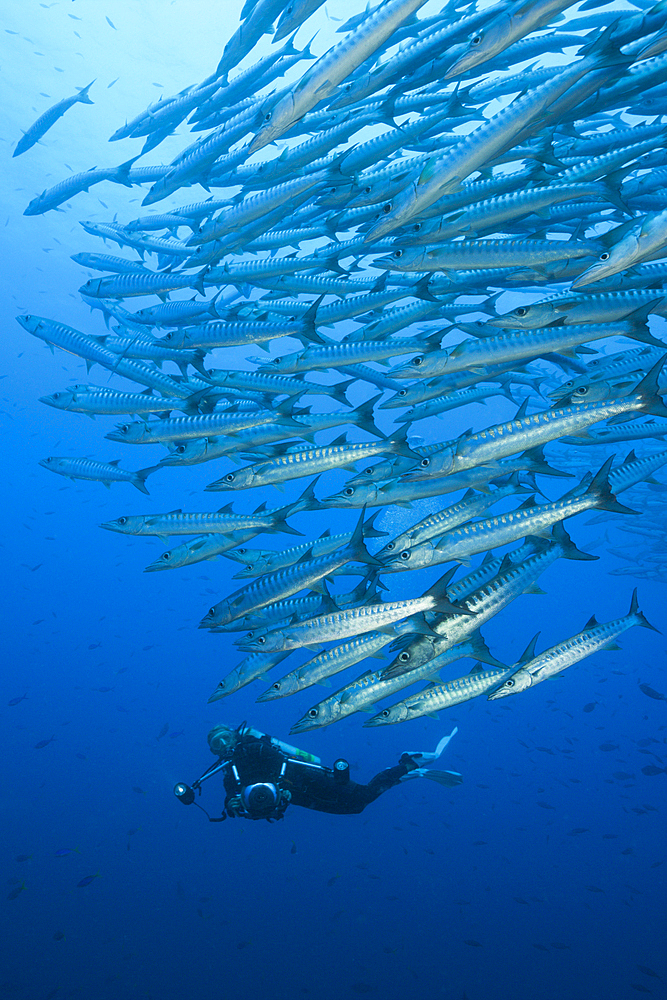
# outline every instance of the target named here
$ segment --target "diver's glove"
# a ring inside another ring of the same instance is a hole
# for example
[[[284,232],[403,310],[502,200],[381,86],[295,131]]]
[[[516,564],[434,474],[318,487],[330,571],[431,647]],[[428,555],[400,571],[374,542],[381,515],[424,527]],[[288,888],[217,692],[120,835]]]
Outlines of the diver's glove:
[[[409,751],[404,753],[401,758],[401,762],[406,763],[406,758],[409,758],[415,765],[418,768],[435,762],[441,755],[451,739],[458,731],[458,727],[455,727],[449,735],[442,738],[439,742],[434,752],[429,752]],[[415,773],[414,770],[410,773]]]
[[[416,768],[399,779],[400,783],[413,778],[427,778],[436,782],[446,787],[453,787],[463,783],[463,778],[460,773],[448,771],[430,770],[423,768]]]

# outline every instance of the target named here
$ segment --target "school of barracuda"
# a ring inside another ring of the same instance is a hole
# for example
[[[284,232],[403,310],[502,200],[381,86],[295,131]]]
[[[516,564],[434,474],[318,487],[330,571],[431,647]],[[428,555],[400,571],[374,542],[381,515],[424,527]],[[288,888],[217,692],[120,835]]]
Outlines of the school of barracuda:
[[[126,515],[101,526],[119,533],[186,539],[146,567],[148,572],[182,567],[223,554],[240,565],[241,586],[209,609],[199,627],[242,634],[236,644],[246,655],[219,684],[208,701],[229,696],[303,648],[308,656],[260,695],[261,702],[297,693],[371,657],[394,656],[319,702],[292,727],[294,734],[327,725],[426,680],[427,686],[369,718],[371,728],[428,715],[483,694],[493,700],[527,689],[601,649],[635,624],[650,628],[633,593],[628,614],[600,625],[593,616],[581,632],[536,655],[534,639],[517,663],[505,666],[488,649],[479,628],[522,593],[540,593],[538,578],[556,559],[596,559],[577,547],[562,523],[576,513],[633,514],[616,494],[644,482],[642,519],[614,522],[632,535],[626,574],[663,580],[649,550],[637,567],[637,534],[649,545],[665,538],[658,470],[667,463],[667,450],[649,450],[616,462],[610,444],[661,441],[667,434],[664,383],[667,247],[667,1],[623,7],[565,0],[505,0],[489,5],[453,0],[439,10],[428,0],[385,0],[342,23],[330,1],[330,38],[296,47],[323,0],[246,0],[239,25],[207,79],[147,108],[116,131],[110,141],[146,137],[141,153],[113,168],[98,168],[69,178],[30,201],[25,215],[43,214],[102,181],[150,186],[142,205],[160,206],[138,219],[81,225],[129,254],[78,253],[72,258],[92,275],[78,291],[107,323],[103,335],[76,331],[52,317],[18,316],[27,332],[143,388],[143,392],[78,383],[41,399],[50,406],[86,415],[135,416],[105,435],[116,442],[165,445],[164,458],[135,472],[84,458],[48,457],[40,464],[70,478],[130,482],[147,494],[146,479],[160,469],[217,461],[207,491],[231,493],[311,477],[298,499],[269,508]],[[273,550],[246,546],[261,533],[304,534],[291,523],[298,513],[353,508],[349,530]],[[515,418],[446,439],[448,413],[497,396],[518,403]],[[399,601],[386,594],[394,574],[438,565],[449,568],[427,591]],[[375,526],[377,515],[429,497],[443,502],[393,538]],[[25,153],[75,102],[91,103],[88,86],[43,114],[26,133],[13,154]],[[136,165],[186,120],[195,139],[166,165]],[[465,676],[443,682],[439,672],[464,656],[479,661]],[[260,347],[243,370],[230,369],[226,348]],[[238,67],[267,33],[275,44],[267,55]],[[350,471],[345,487],[327,496],[327,472]],[[361,578],[346,594],[330,592],[338,576]],[[555,501],[546,498],[564,476],[576,478]],[[132,297],[157,296],[161,303],[133,310]],[[453,575],[478,554],[483,560],[457,580]],[[493,508],[512,497],[518,508],[494,514]],[[519,306],[499,312],[506,291]],[[521,544],[499,557],[493,551],[514,542]],[[201,200],[184,204],[187,187]],[[373,553],[367,542],[385,536]]]

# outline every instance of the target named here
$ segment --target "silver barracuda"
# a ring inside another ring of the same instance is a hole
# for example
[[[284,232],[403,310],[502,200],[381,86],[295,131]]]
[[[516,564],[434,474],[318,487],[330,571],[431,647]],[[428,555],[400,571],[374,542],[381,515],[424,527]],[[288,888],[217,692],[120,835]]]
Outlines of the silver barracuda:
[[[100,414],[120,415],[121,414],[164,413],[174,409],[186,412],[196,412],[196,405],[183,399],[155,396],[148,393],[132,393],[84,384],[78,384],[38,399],[42,402],[57,409],[86,414],[92,418]]]
[[[208,699],[208,704],[234,693],[258,678],[263,676],[266,672],[286,658],[290,653],[281,651],[276,653],[259,652],[251,654],[222,679]]]
[[[237,532],[233,535],[225,535],[212,533],[200,535],[164,552],[144,569],[144,572],[154,572],[186,566],[202,561],[212,559],[259,535],[258,529]]]
[[[543,264],[559,260],[593,256],[599,248],[592,242],[572,240],[539,240],[467,239],[463,241],[455,241],[434,247],[397,249],[373,262],[376,266],[398,271],[413,271],[418,272],[492,268],[497,267],[527,267],[538,268]]]
[[[148,475],[155,471],[160,466],[153,466],[133,472],[124,470],[118,468],[118,460],[106,463],[85,458],[51,457],[40,460],[39,464],[44,468],[73,480],[80,479],[102,482],[107,488],[114,482],[126,482],[130,483],[143,493],[149,494],[144,481]]]
[[[475,386],[447,396],[431,399],[415,405],[395,418],[397,423],[414,423],[419,420],[426,419],[474,402],[484,403],[487,399],[502,395],[514,402],[514,399],[505,383],[497,388],[487,385]]]
[[[615,641],[622,633],[637,625],[657,631],[647,620],[639,608],[636,588],[633,593],[630,610],[626,616],[600,625],[593,615],[583,630],[572,637],[546,650],[526,663],[504,680],[500,687],[488,695],[489,700],[499,699],[522,691],[558,674],[563,670],[602,649],[618,649]]]
[[[440,511],[430,514],[384,545],[376,554],[378,560],[385,562],[394,556],[443,534],[473,518],[478,517],[492,506],[508,496],[529,492],[528,488],[521,485],[514,476],[508,482],[487,493],[479,493],[469,490],[461,500]]]
[[[161,420],[118,425],[117,429],[104,436],[110,440],[133,444],[159,443],[230,434],[274,422],[278,411],[274,410],[246,410],[248,411],[220,412],[180,417],[172,417]],[[292,427],[289,418],[286,414],[284,418],[285,433],[289,434]]]
[[[374,241],[409,221],[429,207],[442,196],[455,190],[463,180],[480,167],[509,148],[546,113],[549,107],[581,78],[607,58],[603,50],[601,55],[590,55],[564,68],[559,75],[517,98],[443,155],[433,157],[424,168],[388,206],[381,219],[366,234],[366,242]]]
[[[366,19],[358,29],[319,58],[302,77],[297,84],[280,97],[271,110],[266,113],[264,124],[250,144],[247,151],[248,156],[269,144],[286,132],[317,104],[331,95],[339,84],[386,41],[401,24],[424,4],[427,0],[390,0]]]
[[[601,255],[599,260],[573,281],[571,288],[576,289],[601,280],[631,267],[652,256],[657,254],[667,246],[667,208],[664,211],[648,215],[639,221],[615,244]]]
[[[243,648],[252,649],[292,649],[302,647],[318,647],[327,642],[346,638],[384,629],[414,615],[433,610],[448,614],[458,612],[447,599],[429,592],[421,597],[400,601],[393,601],[346,609],[320,616],[270,632],[259,641],[251,641]]]
[[[552,325],[591,324],[614,322],[625,319],[643,305],[653,303],[652,313],[663,316],[667,311],[667,297],[659,290],[628,290],[619,292],[606,292],[588,295],[568,293],[537,302],[519,306],[507,313],[490,318],[487,325],[504,329],[533,329]]]
[[[173,535],[226,534],[254,529],[263,532],[284,532],[298,535],[302,533],[286,524],[286,518],[304,508],[303,504],[308,502],[311,491],[309,486],[300,499],[294,503],[272,511],[260,509],[254,514],[246,515],[234,514],[229,505],[216,512],[207,512],[185,513],[181,510],[155,515],[128,515],[103,523],[101,527],[124,534],[137,535],[152,535],[166,539]]]
[[[418,377],[432,377],[494,364],[515,363],[551,352],[565,354],[581,344],[611,337],[624,336],[657,347],[665,346],[648,332],[643,315],[643,309],[650,308],[650,304],[642,309],[642,318],[621,320],[614,323],[596,324],[580,324],[567,327],[547,327],[529,330],[509,331],[462,342],[450,350],[418,355],[414,358],[392,369],[390,373],[393,378]],[[474,328],[459,324],[470,333]]]
[[[388,569],[393,565],[402,570],[419,569],[432,565],[455,561],[468,563],[472,555],[498,547],[528,536],[546,535],[554,524],[578,513],[592,509],[602,509],[622,513],[638,513],[617,502],[611,491],[608,476],[613,459],[609,458],[583,493],[579,493],[577,488],[561,500],[544,504],[535,504],[532,499],[516,510],[447,530],[439,539],[414,544],[388,559]]]
[[[260,366],[259,371],[264,374],[278,372],[284,374],[307,372],[319,369],[333,369],[356,363],[375,362],[402,355],[424,352],[424,343],[416,340],[396,339],[384,341],[360,341],[337,343],[321,347],[317,346],[309,347],[302,351],[272,359],[269,363]],[[433,344],[431,349],[436,350],[439,344]]]
[[[94,81],[82,88],[73,97],[65,98],[53,105],[46,111],[26,130],[14,149],[12,156],[16,157],[29,149],[42,138],[58,119],[77,103],[94,104],[87,94]]]
[[[667,417],[667,408],[657,394],[658,375],[663,365],[662,359],[649,372],[630,395],[621,399],[604,401],[542,412],[501,424],[462,439],[454,453],[451,471],[457,472],[491,460],[496,460],[525,449],[539,446],[564,435],[573,435],[599,421],[625,413],[639,411]]]
[[[359,560],[376,566],[378,561],[367,552],[363,537],[363,526],[364,512],[362,512],[352,537],[348,543],[331,553],[312,557],[310,552],[293,565],[266,574],[220,601],[209,610],[200,623],[200,629],[227,624],[237,618],[256,612],[260,609],[304,590],[322,591],[322,580],[332,572],[353,560]]]
[[[421,692],[383,710],[364,723],[364,727],[374,727],[399,723],[427,715],[436,719],[439,711],[467,701],[486,693],[506,679],[511,671],[507,669],[490,669],[475,671],[456,679],[442,683],[434,683],[428,686]]]
[[[514,562],[511,554],[507,554],[503,559],[496,575],[489,580],[482,574],[483,583],[471,591],[469,584],[457,590],[457,585],[451,588],[453,593],[457,593],[461,606],[474,613],[473,619],[462,615],[456,615],[435,623],[432,627],[438,638],[420,637],[415,642],[403,643],[400,652],[384,671],[385,676],[391,677],[422,665],[434,656],[463,641],[523,593],[543,594],[536,582],[543,572],[560,557],[577,560],[594,560],[598,558],[580,551],[572,542],[561,522],[553,527],[551,542],[535,539],[536,548],[519,562]],[[452,570],[444,578],[451,577]],[[529,550],[522,547],[524,554]],[[473,578],[473,586],[478,581]]]
[[[324,447],[288,453],[282,456],[242,468],[236,472],[232,472],[205,487],[206,491],[235,490],[246,489],[278,483],[313,475],[317,475],[330,470],[349,467],[359,460],[364,460],[379,454],[392,453],[405,454],[409,457],[414,456],[404,440],[400,440],[398,434],[395,440],[356,444],[335,444]]]

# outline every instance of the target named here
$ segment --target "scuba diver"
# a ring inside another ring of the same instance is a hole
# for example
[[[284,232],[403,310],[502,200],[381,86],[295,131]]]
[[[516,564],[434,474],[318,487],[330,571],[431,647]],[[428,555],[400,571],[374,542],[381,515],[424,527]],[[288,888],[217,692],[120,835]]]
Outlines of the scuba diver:
[[[323,766],[319,758],[262,733],[243,722],[236,730],[222,723],[208,733],[209,748],[219,759],[192,784],[178,783],[173,790],[178,799],[186,805],[195,803],[195,789],[201,794],[201,783],[221,770],[226,793],[221,817],[212,817],[203,809],[211,822],[219,822],[229,817],[274,820],[283,818],[288,805],[293,804],[320,811],[339,814],[359,814],[369,804],[390,788],[406,780],[421,777],[433,780],[447,787],[457,786],[463,779],[458,772],[429,770],[423,765],[435,763],[457,730],[442,738],[433,752],[410,751],[402,754],[398,764],[380,772],[365,785],[350,780],[349,763],[341,757],[330,768]]]

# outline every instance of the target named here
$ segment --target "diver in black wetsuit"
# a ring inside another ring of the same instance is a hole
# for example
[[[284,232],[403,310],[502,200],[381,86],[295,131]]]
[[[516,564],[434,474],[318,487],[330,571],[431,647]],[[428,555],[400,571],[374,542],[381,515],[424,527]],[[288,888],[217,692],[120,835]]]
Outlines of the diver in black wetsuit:
[[[317,757],[287,745],[242,723],[236,730],[224,725],[216,726],[208,735],[209,746],[219,760],[190,786],[179,782],[173,791],[184,804],[194,803],[196,788],[200,791],[202,781],[222,770],[226,796],[221,818],[208,817],[212,821],[239,816],[250,819],[282,819],[289,803],[320,811],[341,814],[356,814],[390,788],[409,778],[425,777],[447,786],[459,785],[463,779],[457,772],[428,770],[421,765],[435,762],[457,729],[441,740],[435,752],[409,752],[402,755],[398,764],[382,771],[364,785],[350,781],[348,762],[341,758],[335,761],[332,769],[323,766]]]

